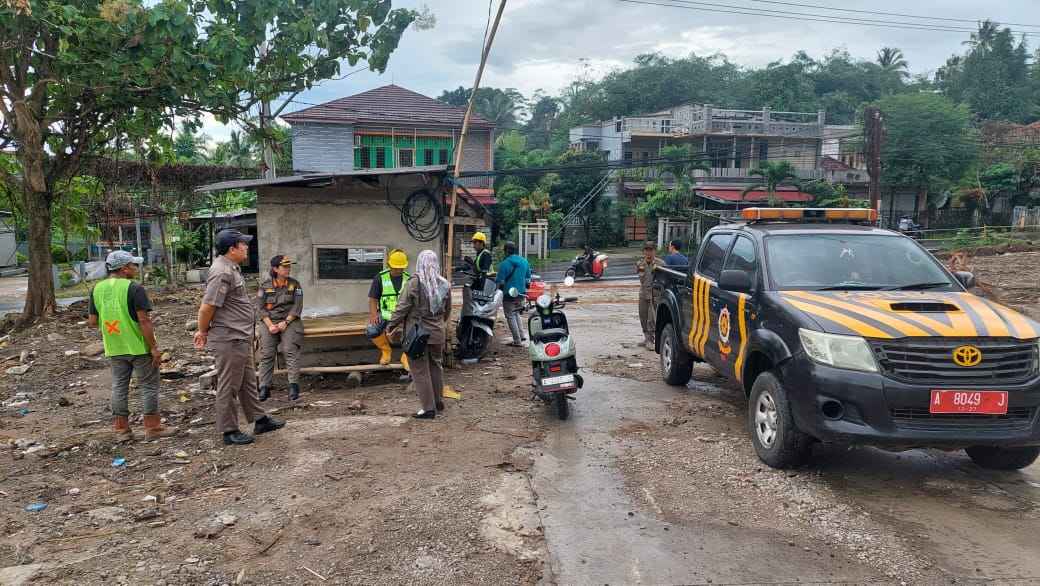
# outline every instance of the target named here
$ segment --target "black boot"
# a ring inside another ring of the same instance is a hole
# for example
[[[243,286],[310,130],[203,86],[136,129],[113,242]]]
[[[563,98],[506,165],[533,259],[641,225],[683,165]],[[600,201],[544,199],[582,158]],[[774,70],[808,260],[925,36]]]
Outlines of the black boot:
[[[259,401],[263,402],[269,399],[270,395],[270,391],[268,387],[260,387],[258,397]]]
[[[300,389],[298,383],[290,383],[289,388],[290,386],[289,399],[291,401],[298,401],[300,394]]]
[[[421,410],[411,417],[418,419],[434,419],[436,415],[436,411],[425,411]]]
[[[223,433],[223,439],[225,445],[244,445],[253,443],[255,441],[253,437],[238,430]]]
[[[254,434],[261,434],[278,430],[285,426],[286,421],[267,415],[255,421],[254,426]]]
[[[445,406],[443,402],[441,401],[436,401],[435,406],[437,412],[442,412],[445,410]]]

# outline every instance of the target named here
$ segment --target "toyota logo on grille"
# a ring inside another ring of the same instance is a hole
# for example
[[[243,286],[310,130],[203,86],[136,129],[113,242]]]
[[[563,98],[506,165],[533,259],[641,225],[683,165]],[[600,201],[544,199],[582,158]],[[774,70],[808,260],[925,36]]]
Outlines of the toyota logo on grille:
[[[954,348],[952,355],[953,362],[959,366],[964,367],[974,367],[981,363],[983,358],[981,350],[975,346],[967,345]]]

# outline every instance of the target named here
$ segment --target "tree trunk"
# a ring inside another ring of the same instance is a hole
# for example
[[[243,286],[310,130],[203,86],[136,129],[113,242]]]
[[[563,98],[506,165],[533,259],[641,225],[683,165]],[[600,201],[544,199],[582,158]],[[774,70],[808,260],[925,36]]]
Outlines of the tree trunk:
[[[168,284],[174,284],[174,280],[172,263],[170,258],[165,226],[165,222],[166,218],[164,213],[159,215],[162,251],[162,255],[165,268],[167,274]]]
[[[56,306],[52,272],[51,242],[52,228],[50,194],[26,189],[25,196],[26,209],[29,220],[29,237],[28,241],[29,263],[29,276],[24,308],[20,322],[20,326],[27,326],[41,317],[53,313]]]

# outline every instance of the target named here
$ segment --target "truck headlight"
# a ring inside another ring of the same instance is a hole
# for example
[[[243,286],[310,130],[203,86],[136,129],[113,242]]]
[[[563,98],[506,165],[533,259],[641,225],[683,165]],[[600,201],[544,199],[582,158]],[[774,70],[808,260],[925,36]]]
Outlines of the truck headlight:
[[[799,334],[802,345],[806,352],[814,361],[838,368],[869,372],[877,372],[878,368],[872,352],[866,340],[858,336],[848,336],[829,334],[806,329],[800,329]]]

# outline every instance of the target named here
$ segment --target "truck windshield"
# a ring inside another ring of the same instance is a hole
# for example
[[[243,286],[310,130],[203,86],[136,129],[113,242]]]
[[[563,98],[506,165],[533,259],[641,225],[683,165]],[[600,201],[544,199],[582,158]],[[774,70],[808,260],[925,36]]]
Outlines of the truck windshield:
[[[952,282],[938,263],[911,240],[901,236],[878,234],[806,234],[802,235],[770,235],[765,240],[769,271],[774,290],[922,290],[957,291],[961,288]]]

